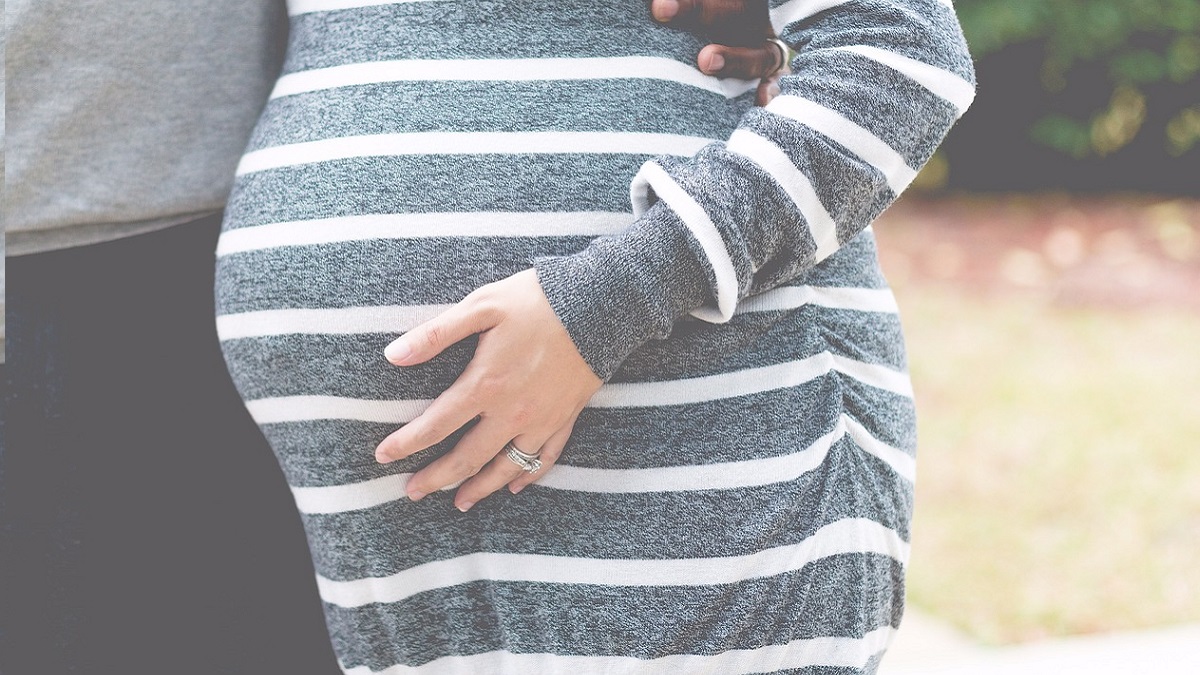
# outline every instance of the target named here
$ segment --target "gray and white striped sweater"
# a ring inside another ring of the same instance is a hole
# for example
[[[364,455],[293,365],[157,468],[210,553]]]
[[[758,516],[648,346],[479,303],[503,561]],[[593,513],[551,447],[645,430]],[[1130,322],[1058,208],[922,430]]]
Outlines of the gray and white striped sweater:
[[[951,5],[940,0],[798,0],[771,3],[775,29],[798,53],[780,96],[765,110],[752,108],[753,84],[708,79],[691,67],[702,40],[653,23],[645,0],[612,0],[584,5],[526,0],[294,0],[288,61],[239,169],[218,253],[218,326],[232,375],[279,458],[305,520],[334,644],[347,673],[873,672],[902,613],[915,447],[913,410],[895,304],[878,269],[869,223],[901,192],[972,98],[972,69]],[[396,464],[376,465],[373,446],[452,383],[473,352],[468,340],[423,366],[394,369],[380,355],[388,341],[477,288],[531,266],[580,351],[606,384],[584,410],[560,462],[543,480],[518,495],[496,494],[462,515],[445,491],[413,504],[404,497],[404,480],[459,437]]]

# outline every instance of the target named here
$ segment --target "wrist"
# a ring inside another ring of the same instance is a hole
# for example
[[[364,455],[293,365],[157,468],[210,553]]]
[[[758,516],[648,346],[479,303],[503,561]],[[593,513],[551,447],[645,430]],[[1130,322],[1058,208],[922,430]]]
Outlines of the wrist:
[[[630,354],[648,340],[666,338],[676,320],[708,301],[708,270],[698,261],[695,246],[685,227],[664,203],[651,208],[623,233],[595,240],[585,249],[573,255],[537,259],[535,267],[544,294],[589,367],[603,380],[608,380]]]

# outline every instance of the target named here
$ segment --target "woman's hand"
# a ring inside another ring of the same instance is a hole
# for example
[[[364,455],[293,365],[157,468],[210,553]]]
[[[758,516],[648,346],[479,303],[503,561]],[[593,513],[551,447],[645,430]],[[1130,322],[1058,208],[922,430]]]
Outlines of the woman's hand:
[[[544,474],[557,459],[569,437],[578,414],[602,383],[583,359],[542,292],[534,270],[530,269],[480,288],[437,317],[414,328],[385,349],[385,357],[397,367],[426,362],[452,344],[478,332],[479,340],[474,356],[460,377],[422,414],[386,438],[376,449],[376,459],[384,463],[407,457],[441,441],[476,417],[480,418],[451,451],[410,477],[406,491],[413,500],[467,478],[456,493],[455,506],[463,511],[506,484],[515,493]],[[509,441],[526,454],[540,453],[542,469],[528,474],[501,451]]]

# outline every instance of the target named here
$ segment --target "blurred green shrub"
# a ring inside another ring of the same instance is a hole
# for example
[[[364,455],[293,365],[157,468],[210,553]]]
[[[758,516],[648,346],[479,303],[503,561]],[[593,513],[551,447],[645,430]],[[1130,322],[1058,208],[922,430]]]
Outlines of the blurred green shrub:
[[[1126,146],[1140,133],[1158,134],[1167,153],[1178,158],[1200,142],[1200,0],[958,0],[955,5],[975,59],[983,59],[1013,45],[1035,43],[1042,45],[1044,55],[1040,71],[1041,86],[1049,95],[1064,92],[1081,77],[1087,77],[1089,87],[1104,87],[1099,104],[1083,114],[1047,109],[1029,131],[1035,141],[1078,159],[1107,156]],[[1146,129],[1148,98],[1165,102],[1173,108],[1157,128]],[[1098,84],[1093,76],[1099,65],[1105,77]]]

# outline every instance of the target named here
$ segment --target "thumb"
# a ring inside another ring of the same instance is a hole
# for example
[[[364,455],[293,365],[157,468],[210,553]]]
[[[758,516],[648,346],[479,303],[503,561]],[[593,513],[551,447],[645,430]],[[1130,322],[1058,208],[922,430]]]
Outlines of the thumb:
[[[781,68],[784,58],[781,54],[781,49],[773,42],[765,42],[758,47],[732,47],[715,44],[705,46],[697,55],[697,65],[703,73],[724,78],[729,77],[748,80],[765,78],[771,76]]]

